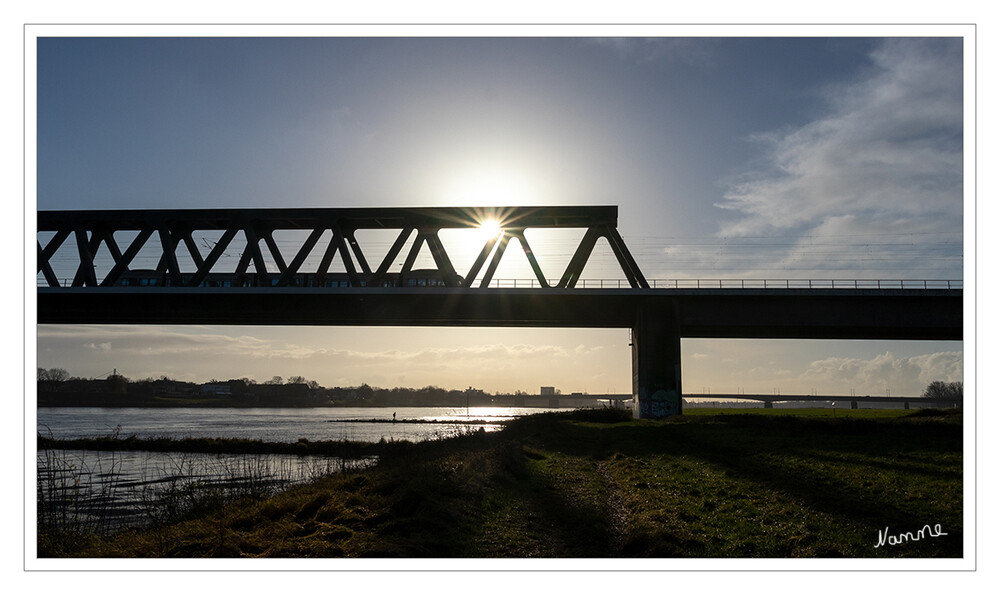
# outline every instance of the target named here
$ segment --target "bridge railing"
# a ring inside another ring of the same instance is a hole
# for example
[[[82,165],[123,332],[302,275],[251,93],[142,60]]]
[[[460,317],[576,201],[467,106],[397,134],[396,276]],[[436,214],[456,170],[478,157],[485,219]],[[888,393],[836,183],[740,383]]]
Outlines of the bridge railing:
[[[963,280],[919,279],[886,280],[882,279],[648,279],[651,288],[686,288],[709,289],[715,288],[724,289],[730,288],[741,289],[901,289],[963,289]]]
[[[648,279],[650,288],[669,289],[885,289],[963,289],[963,280],[889,280],[867,279],[679,279]],[[630,281],[623,279],[601,279],[579,279],[575,287],[583,289],[631,289]],[[518,289],[543,288],[538,279],[529,278],[519,279],[491,279],[486,288],[511,288]],[[74,278],[58,278],[58,287],[69,287],[73,285]],[[37,287],[50,287],[49,283],[39,275],[37,282]],[[547,279],[548,287],[555,287],[559,279]]]

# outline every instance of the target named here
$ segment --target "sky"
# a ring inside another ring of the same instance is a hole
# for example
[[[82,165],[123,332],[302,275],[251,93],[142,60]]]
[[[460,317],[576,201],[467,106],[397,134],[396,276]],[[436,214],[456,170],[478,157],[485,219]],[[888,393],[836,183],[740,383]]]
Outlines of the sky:
[[[37,209],[618,205],[619,230],[647,279],[963,279],[965,53],[962,38],[864,37],[605,37],[122,38],[42,37],[37,40]],[[185,380],[305,376],[327,386],[424,386],[530,392],[553,385],[565,392],[630,393],[631,361],[628,330],[176,326],[148,327],[39,325],[37,329],[37,366],[64,368],[74,376],[99,377],[115,370],[131,378],[167,376]],[[683,389],[690,396],[720,392],[917,395],[931,380],[963,380],[963,342],[683,340]],[[528,233],[546,276],[558,278],[580,235]],[[603,245],[583,278],[622,277]],[[530,270],[509,253],[496,277],[530,279]],[[474,259],[475,253],[458,241],[448,249],[459,266]],[[383,253],[393,238],[371,237],[365,249]]]

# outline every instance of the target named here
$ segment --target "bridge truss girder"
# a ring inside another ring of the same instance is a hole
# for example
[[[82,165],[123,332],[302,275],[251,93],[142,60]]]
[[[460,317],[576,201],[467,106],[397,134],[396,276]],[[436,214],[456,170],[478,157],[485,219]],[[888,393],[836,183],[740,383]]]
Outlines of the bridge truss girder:
[[[379,286],[404,248],[410,243],[400,274],[410,273],[423,246],[427,246],[446,286],[471,288],[488,260],[480,285],[484,289],[492,280],[511,238],[517,240],[542,289],[551,287],[524,234],[528,228],[582,228],[586,231],[555,288],[574,289],[599,238],[605,238],[632,289],[650,287],[617,230],[617,206],[597,207],[500,207],[247,209],[87,211],[39,211],[37,232],[56,232],[44,247],[39,239],[37,268],[51,288],[60,286],[50,259],[71,235],[75,240],[79,261],[71,285],[75,287],[113,286],[122,278],[141,249],[156,235],[161,250],[156,272],[167,276],[173,286],[196,287],[203,282],[236,237],[242,233],[247,245],[232,272],[238,277],[246,275],[252,262],[260,286],[289,286],[326,231],[332,233],[311,283],[322,284],[335,257],[341,257],[350,287]],[[487,239],[468,273],[460,276],[438,234],[442,229],[477,228],[490,219],[498,222],[501,232]],[[372,269],[355,235],[359,230],[400,229],[400,233],[376,269]],[[309,234],[287,264],[276,243],[273,233],[286,230],[309,230]],[[222,231],[219,240],[204,256],[191,234],[195,231]],[[114,263],[108,274],[98,280],[94,261],[102,243],[106,246]],[[197,269],[186,277],[182,276],[177,250],[182,243]],[[113,236],[118,231],[138,232],[123,252]],[[277,270],[268,270],[261,242],[266,248]]]

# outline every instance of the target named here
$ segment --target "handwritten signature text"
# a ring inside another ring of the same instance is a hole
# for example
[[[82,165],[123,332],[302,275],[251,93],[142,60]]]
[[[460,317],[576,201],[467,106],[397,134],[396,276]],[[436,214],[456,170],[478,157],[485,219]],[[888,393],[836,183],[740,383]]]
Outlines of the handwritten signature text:
[[[915,533],[913,532],[905,532],[897,534],[891,534],[887,526],[884,531],[879,530],[878,535],[878,539],[874,547],[876,548],[887,545],[894,546],[913,541],[919,541],[927,537],[937,537],[949,535],[941,529],[941,524],[936,524],[932,527],[929,525],[925,525]]]

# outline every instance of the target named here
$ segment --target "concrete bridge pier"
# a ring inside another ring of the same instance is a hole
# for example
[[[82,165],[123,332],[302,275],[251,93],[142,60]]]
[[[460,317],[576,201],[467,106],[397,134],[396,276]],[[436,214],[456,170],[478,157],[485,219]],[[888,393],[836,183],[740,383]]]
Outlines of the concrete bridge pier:
[[[653,419],[682,414],[681,365],[681,341],[678,303],[673,299],[654,304],[648,301],[640,304],[636,310],[636,318],[632,330],[633,402],[633,418],[638,419]]]

